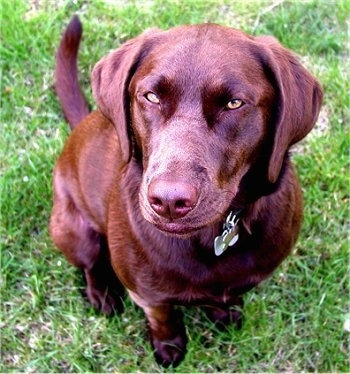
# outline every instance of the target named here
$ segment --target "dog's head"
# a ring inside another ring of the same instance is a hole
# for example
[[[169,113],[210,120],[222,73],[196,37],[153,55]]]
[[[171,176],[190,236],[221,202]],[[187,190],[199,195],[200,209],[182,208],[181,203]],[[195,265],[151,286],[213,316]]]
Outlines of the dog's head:
[[[251,37],[237,30],[212,24],[178,27],[165,32],[152,30],[126,43],[99,62],[92,72],[92,85],[95,98],[100,109],[114,124],[118,134],[124,160],[128,163],[133,156],[142,164],[143,174],[139,197],[144,218],[166,232],[177,235],[184,235],[221,220],[234,204],[243,179],[253,167],[258,168],[263,180],[257,182],[273,184],[278,183],[285,158],[289,147],[306,136],[316,122],[322,99],[322,91],[317,81],[306,71],[292,54],[271,37]]]

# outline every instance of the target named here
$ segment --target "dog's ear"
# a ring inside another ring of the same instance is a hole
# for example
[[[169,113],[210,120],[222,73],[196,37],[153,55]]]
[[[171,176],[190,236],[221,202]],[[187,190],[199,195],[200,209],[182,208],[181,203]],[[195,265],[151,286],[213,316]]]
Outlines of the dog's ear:
[[[100,110],[106,117],[112,121],[117,131],[123,159],[126,163],[131,159],[131,154],[130,127],[129,129],[130,116],[129,112],[130,108],[130,101],[128,91],[130,81],[137,69],[141,61],[147,54],[147,48],[145,44],[149,37],[158,31],[155,29],[151,29],[125,43],[119,48],[103,58],[94,66],[91,77],[92,89],[95,100]]]
[[[268,178],[271,183],[275,183],[279,176],[285,155],[289,148],[291,146],[306,136],[315,124],[322,104],[323,92],[321,86],[317,81],[301,64],[293,53],[283,47],[273,37],[259,37],[259,42],[263,43],[267,56],[267,64],[265,60],[265,68],[266,72],[270,77],[277,91],[277,112],[272,150],[268,167]]]

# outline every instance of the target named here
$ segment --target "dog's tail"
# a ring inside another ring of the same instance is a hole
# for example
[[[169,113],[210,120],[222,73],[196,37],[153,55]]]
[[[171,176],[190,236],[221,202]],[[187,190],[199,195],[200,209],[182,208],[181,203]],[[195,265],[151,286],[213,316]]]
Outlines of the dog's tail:
[[[89,108],[86,100],[81,90],[78,79],[77,62],[77,58],[79,46],[82,34],[82,26],[78,16],[74,15],[62,37],[56,56],[55,79],[55,89],[62,107],[63,112],[72,130],[89,112]]]

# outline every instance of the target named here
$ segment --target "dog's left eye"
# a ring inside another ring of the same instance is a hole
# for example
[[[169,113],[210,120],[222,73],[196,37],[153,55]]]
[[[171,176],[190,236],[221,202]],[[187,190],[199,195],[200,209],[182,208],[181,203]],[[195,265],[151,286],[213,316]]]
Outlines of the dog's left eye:
[[[234,99],[230,100],[226,105],[226,108],[232,110],[237,109],[244,105],[244,102],[242,100],[238,99]]]
[[[158,97],[155,93],[151,92],[148,92],[144,95],[146,99],[150,102],[155,104],[159,104],[160,102],[159,98]]]

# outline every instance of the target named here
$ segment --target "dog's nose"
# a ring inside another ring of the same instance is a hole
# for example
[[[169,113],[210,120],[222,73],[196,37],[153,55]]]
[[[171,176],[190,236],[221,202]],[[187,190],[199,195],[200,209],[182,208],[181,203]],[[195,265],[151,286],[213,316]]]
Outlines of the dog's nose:
[[[197,188],[188,182],[180,181],[174,181],[160,178],[156,178],[151,181],[148,190],[148,200],[153,210],[160,216],[170,219],[175,219],[183,217],[193,209],[197,203],[198,199],[198,192]]]

